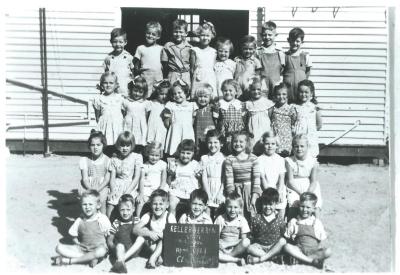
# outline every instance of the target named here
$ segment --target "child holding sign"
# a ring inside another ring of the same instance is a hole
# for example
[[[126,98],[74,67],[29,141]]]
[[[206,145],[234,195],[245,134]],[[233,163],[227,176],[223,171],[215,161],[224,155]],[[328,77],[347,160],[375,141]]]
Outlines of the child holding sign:
[[[168,198],[168,193],[162,189],[158,189],[153,191],[150,197],[150,202],[151,212],[144,214],[139,223],[134,226],[132,233],[138,235],[137,242],[141,242],[150,250],[151,254],[145,266],[148,269],[153,269],[157,266],[161,265],[163,261],[161,255],[162,249],[163,231],[167,223],[176,223],[176,218],[172,215],[168,215],[168,211],[167,211],[169,203]]]

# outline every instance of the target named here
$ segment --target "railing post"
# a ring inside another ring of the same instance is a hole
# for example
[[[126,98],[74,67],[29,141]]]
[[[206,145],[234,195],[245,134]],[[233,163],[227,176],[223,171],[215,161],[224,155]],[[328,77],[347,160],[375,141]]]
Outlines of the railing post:
[[[47,66],[47,54],[46,31],[46,23],[45,8],[39,8],[40,32],[40,52],[41,60],[41,80],[43,89],[42,94],[42,110],[44,123],[43,134],[44,155],[45,157],[50,155],[49,144],[49,128],[48,105],[48,89]]]

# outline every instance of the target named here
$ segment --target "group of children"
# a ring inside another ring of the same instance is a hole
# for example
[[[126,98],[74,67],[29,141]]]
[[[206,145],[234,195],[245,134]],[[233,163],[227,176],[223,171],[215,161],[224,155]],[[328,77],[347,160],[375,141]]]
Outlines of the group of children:
[[[101,93],[93,102],[99,128],[91,133],[88,144],[91,155],[80,159],[81,181],[79,188],[81,199],[82,216],[75,221],[69,232],[75,242],[73,246],[59,244],[56,249],[59,256],[52,258],[55,265],[87,263],[93,266],[109,252],[115,259],[111,272],[127,273],[125,261],[143,252],[149,256],[146,267],[154,268],[162,263],[163,229],[167,223],[185,223],[216,224],[220,226],[219,257],[221,262],[235,262],[240,265],[264,262],[281,253],[286,253],[301,261],[321,268],[330,251],[323,243],[327,235],[318,217],[322,204],[321,192],[317,177],[318,163],[316,159],[318,148],[317,131],[321,126],[320,112],[316,102],[314,84],[308,78],[311,66],[310,56],[301,49],[305,33],[298,27],[289,32],[289,51],[284,53],[275,47],[276,25],[270,21],[264,24],[261,31],[263,45],[257,48],[254,36],[244,36],[241,42],[241,55],[233,60],[229,59],[233,49],[232,42],[226,38],[217,38],[216,50],[209,45],[216,35],[214,25],[206,20],[197,30],[197,47],[186,42],[187,22],[178,19],[173,22],[173,41],[161,46],[156,43],[161,34],[161,26],[157,21],[146,24],[146,44],[138,47],[133,58],[124,48],[127,43],[126,33],[118,28],[112,31],[110,40],[114,50],[105,59],[99,87]],[[104,151],[110,143],[115,150],[107,156]]]

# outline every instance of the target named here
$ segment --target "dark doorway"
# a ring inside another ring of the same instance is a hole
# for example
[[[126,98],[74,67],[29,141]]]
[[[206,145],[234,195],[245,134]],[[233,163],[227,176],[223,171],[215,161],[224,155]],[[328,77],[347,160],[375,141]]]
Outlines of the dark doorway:
[[[239,52],[238,44],[241,37],[248,34],[249,24],[249,10],[217,10],[195,9],[178,9],[156,8],[122,8],[122,27],[126,30],[128,37],[128,43],[126,48],[133,56],[138,45],[144,44],[144,33],[146,23],[150,21],[159,21],[163,28],[161,38],[158,43],[163,46],[167,41],[171,41],[172,23],[177,18],[185,19],[189,24],[189,31],[197,28],[198,24],[206,20],[211,22],[215,25],[217,36],[223,36],[231,39],[234,45],[234,52],[233,56],[237,56]]]

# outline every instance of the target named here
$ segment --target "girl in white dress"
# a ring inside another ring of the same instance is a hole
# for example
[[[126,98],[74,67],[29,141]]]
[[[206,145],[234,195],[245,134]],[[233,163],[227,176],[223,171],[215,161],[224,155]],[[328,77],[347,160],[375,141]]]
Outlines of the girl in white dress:
[[[123,129],[130,132],[134,135],[136,144],[135,150],[139,153],[143,151],[143,146],[147,144],[146,140],[147,136],[147,117],[150,110],[150,102],[146,100],[147,88],[147,83],[145,78],[141,77],[137,77],[128,84],[129,94],[129,98],[126,98],[123,103],[123,107],[126,111],[126,114],[124,118]]]
[[[260,165],[261,180],[261,184],[262,190],[266,190],[268,188],[273,188],[277,190],[279,194],[279,200],[276,206],[279,215],[283,220],[287,203],[286,196],[285,175],[286,171],[285,164],[285,159],[276,153],[278,146],[278,140],[273,131],[269,131],[264,133],[261,139],[264,149],[262,155],[258,157],[259,167]]]
[[[178,146],[183,139],[190,139],[194,140],[193,118],[195,110],[197,109],[196,103],[187,101],[187,97],[189,93],[189,86],[181,80],[177,80],[172,86],[171,91],[173,101],[166,104],[162,115],[165,127],[168,129],[164,151],[167,155],[171,156],[175,154]]]
[[[167,165],[162,159],[161,161],[163,151],[162,144],[158,142],[152,142],[145,147],[144,153],[146,160],[141,169],[141,173],[139,183],[139,194],[136,200],[137,204],[136,209],[136,216],[140,217],[142,210],[144,205],[149,202],[149,199],[152,192],[160,188],[167,191],[167,186],[166,182],[167,174]]]
[[[296,217],[299,204],[300,195],[304,192],[312,192],[317,196],[318,200],[316,206],[316,217],[318,215],[322,205],[322,200],[320,186],[317,179],[318,163],[316,158],[309,154],[309,142],[307,135],[301,134],[293,137],[293,156],[285,158],[286,162],[285,164],[287,173],[286,181],[287,191],[287,198],[289,207],[288,220],[291,218]]]
[[[166,138],[167,130],[164,125],[161,115],[162,111],[165,109],[165,105],[168,100],[168,96],[169,92],[171,86],[169,80],[164,80],[157,82],[154,86],[154,91],[150,103],[150,112],[148,120],[147,143],[158,142],[162,144],[162,148],[164,149],[165,140]]]
[[[216,77],[214,71],[214,66],[216,58],[216,50],[208,45],[216,35],[214,25],[210,22],[204,21],[204,23],[200,25],[196,31],[200,40],[198,47],[192,47],[190,55],[190,60],[192,84],[191,97],[194,98],[194,92],[196,91],[198,83],[207,83],[211,85],[215,93],[216,89]]]
[[[217,59],[214,65],[214,70],[216,77],[216,81],[217,89],[214,93],[214,98],[220,99],[223,97],[221,89],[222,83],[227,79],[233,79],[236,68],[236,64],[233,60],[229,58],[233,51],[233,45],[230,39],[223,38],[219,38],[217,41]],[[236,96],[240,97],[241,93]]]
[[[251,142],[253,147],[256,142],[258,142],[263,134],[271,129],[271,122],[268,113],[268,109],[273,106],[273,102],[263,95],[263,90],[267,89],[266,85],[261,85],[264,83],[260,77],[254,77],[250,79],[249,91],[250,95],[250,100],[245,102],[245,107],[247,114],[247,124],[248,132],[252,135]]]
[[[122,106],[123,102],[123,97],[119,94],[117,92],[119,86],[117,77],[115,73],[111,72],[106,72],[102,74],[100,80],[100,84],[98,87],[101,92],[101,94],[95,97],[93,101],[93,106],[95,113],[97,125],[97,130],[102,132],[105,136],[108,144],[112,145],[117,141],[118,135],[122,132],[123,124]]]
[[[206,141],[208,149],[208,154],[201,156],[200,164],[202,173],[202,177],[201,180],[203,189],[205,190],[208,196],[208,212],[213,219],[216,217],[216,210],[225,199],[224,194],[223,182],[222,175],[222,168],[225,157],[220,151],[221,147],[223,143],[223,137],[217,130],[213,129],[207,132],[206,137]]]

